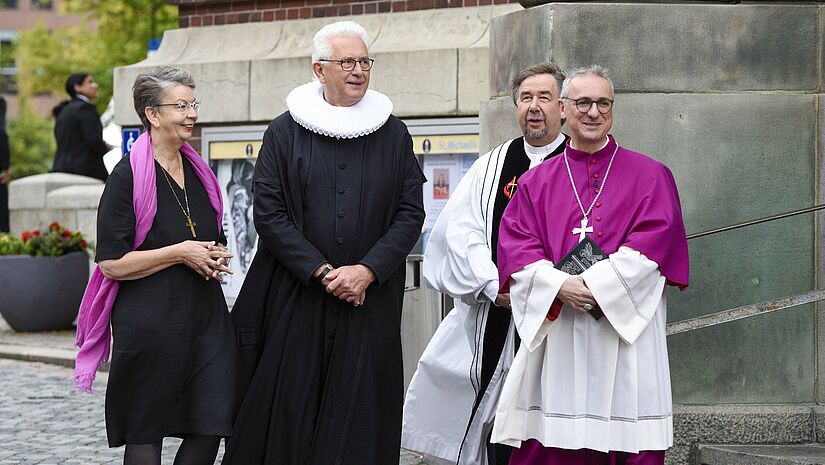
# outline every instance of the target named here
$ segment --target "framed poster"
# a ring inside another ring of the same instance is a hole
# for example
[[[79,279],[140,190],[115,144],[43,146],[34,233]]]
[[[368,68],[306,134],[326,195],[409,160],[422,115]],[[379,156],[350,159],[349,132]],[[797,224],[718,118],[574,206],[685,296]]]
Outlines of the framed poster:
[[[237,297],[256,251],[258,238],[253,219],[253,209],[252,184],[255,162],[262,143],[262,137],[266,126],[242,126],[232,127],[204,128],[202,134],[202,152],[216,173],[223,197],[223,230],[227,238],[227,247],[234,256],[230,264],[234,274],[224,274],[222,286],[227,302],[231,306]]]

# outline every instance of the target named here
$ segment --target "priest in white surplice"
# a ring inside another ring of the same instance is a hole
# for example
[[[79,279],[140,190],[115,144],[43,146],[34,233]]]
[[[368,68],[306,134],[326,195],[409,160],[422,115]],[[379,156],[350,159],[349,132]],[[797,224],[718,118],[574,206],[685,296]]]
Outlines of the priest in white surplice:
[[[522,176],[518,190],[502,217],[498,247],[501,292],[510,292],[514,323],[522,342],[503,387],[491,440],[516,447],[509,464],[573,465],[596,464],[625,465],[664,465],[665,450],[672,445],[672,406],[666,340],[666,284],[688,287],[688,250],[675,180],[666,166],[646,156],[620,147],[609,131],[612,124],[613,86],[604,68],[596,66],[571,72],[562,88],[562,108],[572,136],[563,153]],[[576,277],[553,267],[586,236],[594,241],[607,256]],[[598,305],[604,316],[597,320],[588,312]]]
[[[564,75],[557,66],[548,63],[530,66],[519,73],[512,82],[512,94],[523,136],[505,142],[479,158],[465,175],[438,218],[430,235],[423,263],[425,280],[434,288],[455,298],[455,308],[442,322],[420,360],[406,397],[402,435],[402,447],[422,453],[431,464],[507,465],[511,448],[507,446],[491,446],[488,441],[502,381],[513,359],[517,336],[512,327],[508,295],[498,295],[498,273],[495,256],[499,222],[504,209],[517,188],[518,179],[524,172],[563,150],[566,137],[561,132],[561,114],[558,100]]]

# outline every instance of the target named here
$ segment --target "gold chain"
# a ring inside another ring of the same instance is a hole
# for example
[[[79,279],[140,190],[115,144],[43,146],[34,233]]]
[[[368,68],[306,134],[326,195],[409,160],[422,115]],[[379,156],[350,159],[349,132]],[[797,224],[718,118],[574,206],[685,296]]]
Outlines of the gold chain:
[[[182,189],[184,194],[186,209],[180,201],[172,185],[166,170],[161,164],[162,172],[181,210],[187,219],[186,227],[190,229],[193,237],[196,237],[194,226],[197,224],[192,221],[190,212],[191,212],[188,201],[188,197],[185,185],[185,178],[183,170],[183,165],[181,159],[181,173],[184,181]]]

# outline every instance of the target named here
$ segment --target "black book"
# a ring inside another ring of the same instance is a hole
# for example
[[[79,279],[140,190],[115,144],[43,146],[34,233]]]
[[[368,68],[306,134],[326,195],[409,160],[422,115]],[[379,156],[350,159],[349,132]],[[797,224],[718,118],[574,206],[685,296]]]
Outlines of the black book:
[[[555,268],[571,275],[579,275],[596,263],[608,257],[589,236],[580,242],[563,258],[559,262],[555,264]],[[604,315],[598,305],[588,311],[594,319],[598,320]]]

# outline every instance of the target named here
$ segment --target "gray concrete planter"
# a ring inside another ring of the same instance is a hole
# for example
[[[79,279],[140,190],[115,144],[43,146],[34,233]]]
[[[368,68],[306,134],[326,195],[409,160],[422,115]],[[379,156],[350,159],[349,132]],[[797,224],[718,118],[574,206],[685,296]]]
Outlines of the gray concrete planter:
[[[71,329],[79,307],[89,276],[88,256],[82,252],[74,252],[58,257],[34,257],[26,255],[0,256],[0,313],[6,321],[14,330],[23,332]]]

